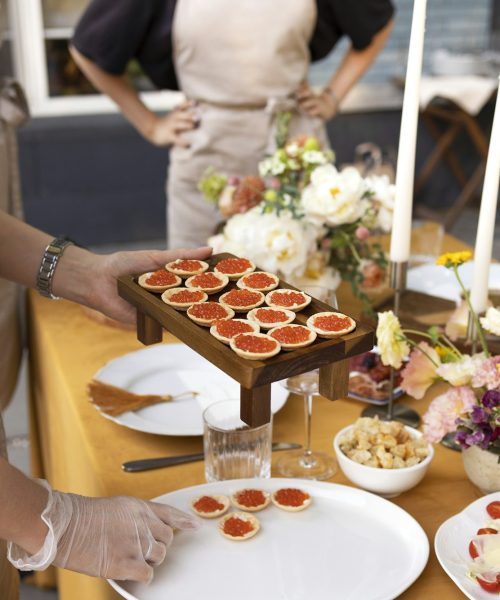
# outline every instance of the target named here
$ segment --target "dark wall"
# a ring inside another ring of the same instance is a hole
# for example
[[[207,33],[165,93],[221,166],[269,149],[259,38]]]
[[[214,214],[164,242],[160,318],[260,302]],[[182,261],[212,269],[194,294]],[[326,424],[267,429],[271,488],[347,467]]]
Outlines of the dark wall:
[[[165,235],[165,207],[164,182],[169,152],[154,147],[143,140],[120,115],[101,115],[95,116],[35,119],[19,132],[21,168],[26,215],[29,222],[54,234],[65,233],[85,244],[101,244],[160,239]],[[376,143],[391,155],[396,156],[400,123],[400,111],[387,111],[370,113],[341,115],[329,125],[329,132],[339,164],[352,162],[355,148],[358,144],[369,141]],[[460,189],[445,167],[440,167],[417,200],[436,208],[447,208],[458,193]],[[471,172],[476,162],[476,154],[464,135],[456,147],[467,172]],[[417,155],[417,170],[434,144],[421,123],[419,133]],[[493,108],[490,104],[479,117],[489,137]]]

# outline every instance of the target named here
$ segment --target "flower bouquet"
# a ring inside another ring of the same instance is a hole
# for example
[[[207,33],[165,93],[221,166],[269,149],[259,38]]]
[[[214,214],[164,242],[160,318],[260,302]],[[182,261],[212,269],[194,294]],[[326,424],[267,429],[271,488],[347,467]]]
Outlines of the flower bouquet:
[[[448,434],[453,434],[455,441],[464,449],[476,447],[497,455],[500,464],[500,356],[490,356],[486,342],[485,331],[500,335],[500,310],[490,307],[484,318],[479,318],[472,308],[468,292],[465,288],[458,272],[458,266],[469,260],[472,256],[470,252],[445,253],[436,263],[454,271],[471,316],[474,320],[481,348],[480,352],[472,354],[463,354],[445,333],[435,326],[424,332],[402,329],[397,317],[390,311],[379,314],[377,337],[383,363],[398,368],[408,359],[402,373],[401,389],[415,398],[420,399],[434,382],[441,381],[449,383],[451,387],[433,400],[423,418],[425,436],[432,442],[439,442]],[[425,338],[418,343],[414,337]]]
[[[335,290],[341,279],[350,282],[355,295],[364,301],[366,308],[371,309],[367,292],[381,288],[385,281],[387,261],[384,253],[373,237],[374,233],[387,232],[391,229],[394,198],[394,187],[387,176],[371,176],[364,179],[353,166],[339,170],[333,165],[334,153],[330,150],[322,150],[317,139],[308,136],[281,143],[273,154],[259,163],[259,174],[240,178],[209,170],[200,182],[199,189],[207,199],[215,203],[228,219],[221,233],[208,241],[218,253],[224,251],[246,256],[265,270],[278,273],[294,284],[305,289],[309,286],[320,286]]]

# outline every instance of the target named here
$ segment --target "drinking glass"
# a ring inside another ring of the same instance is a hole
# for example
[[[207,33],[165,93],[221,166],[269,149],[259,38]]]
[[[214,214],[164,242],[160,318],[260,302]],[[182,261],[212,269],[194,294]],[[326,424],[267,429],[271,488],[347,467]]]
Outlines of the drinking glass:
[[[311,423],[313,400],[314,396],[319,396],[319,369],[285,379],[281,384],[292,393],[303,396],[305,423],[305,442],[303,450],[288,452],[279,459],[276,466],[279,473],[284,476],[320,480],[330,479],[337,471],[337,464],[333,455],[311,450]],[[320,286],[307,286],[304,291],[317,299],[329,304],[333,309],[337,309],[337,299],[334,291]]]
[[[428,220],[414,219],[412,222],[409,263],[410,268],[426,264],[434,264],[441,253],[444,234],[444,229],[442,224]]]
[[[240,419],[240,401],[235,399],[219,401],[211,405],[203,411],[204,435],[205,474],[207,482],[221,481],[229,479],[248,478],[269,478],[271,473],[272,422],[254,428],[250,427]]]

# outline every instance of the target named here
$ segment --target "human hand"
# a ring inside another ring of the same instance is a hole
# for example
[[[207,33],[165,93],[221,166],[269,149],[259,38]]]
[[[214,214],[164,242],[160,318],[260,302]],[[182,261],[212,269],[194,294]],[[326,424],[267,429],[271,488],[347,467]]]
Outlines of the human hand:
[[[185,101],[169,113],[160,117],[154,114],[154,119],[147,134],[147,139],[155,145],[160,146],[173,145],[186,148],[189,147],[189,143],[181,134],[196,128],[199,122],[198,117],[193,110],[194,106],[194,102],[190,101]]]
[[[19,547],[9,547],[9,558],[20,568],[45,568],[49,564],[93,576],[124,580],[131,580],[147,583],[153,578],[153,567],[162,563],[174,537],[174,529],[195,530],[199,528],[198,521],[191,516],[170,506],[129,497],[93,498],[54,491],[46,484],[49,491],[49,499],[42,516],[49,529],[42,548],[37,552],[35,564]]]
[[[320,118],[325,121],[332,119],[337,114],[338,108],[338,101],[334,94],[325,89],[318,94],[307,83],[303,83],[296,92],[296,95],[300,109],[310,116]]]
[[[69,246],[60,261],[54,275],[53,288],[55,294],[80,303],[97,310],[114,319],[135,325],[136,321],[136,309],[117,294],[117,278],[123,275],[134,275],[156,270],[163,267],[167,263],[180,258],[201,260],[210,256],[212,252],[211,247],[203,247],[195,249],[181,249],[166,251],[154,250],[117,252],[109,255],[98,255],[74,246]]]

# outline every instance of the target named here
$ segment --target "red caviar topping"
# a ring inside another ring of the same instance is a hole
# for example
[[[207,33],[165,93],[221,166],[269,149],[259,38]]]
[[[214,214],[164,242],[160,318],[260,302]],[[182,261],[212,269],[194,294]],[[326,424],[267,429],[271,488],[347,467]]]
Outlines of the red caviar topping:
[[[344,316],[340,316],[334,314],[328,315],[319,316],[313,320],[314,326],[324,331],[340,331],[344,329],[348,328],[352,326],[352,321],[350,317]]]
[[[254,528],[253,524],[249,521],[245,520],[235,516],[229,518],[225,521],[223,525],[223,529],[224,533],[233,537],[242,537],[246,534],[250,533]]]
[[[276,283],[276,279],[265,273],[253,273],[246,276],[243,279],[244,284],[249,287],[257,289],[264,289]]]
[[[278,292],[274,292],[271,296],[271,302],[280,306],[289,307],[303,304],[306,300],[306,296],[301,292],[289,291],[280,291]]]
[[[258,320],[264,323],[281,323],[288,320],[287,314],[282,311],[271,309],[262,308],[257,310],[255,314]]]
[[[171,273],[164,269],[161,269],[154,272],[145,280],[146,284],[153,286],[160,286],[171,285],[179,281],[175,274]]]
[[[169,296],[169,301],[182,304],[183,303],[197,302],[203,299],[204,295],[203,291],[197,290],[190,290],[186,289],[174,293]]]
[[[309,340],[311,333],[309,329],[303,326],[298,325],[296,326],[292,326],[288,325],[280,328],[269,334],[280,343],[289,344],[294,344],[304,342]]]
[[[229,259],[224,259],[218,263],[216,267],[218,271],[228,275],[233,275],[244,272],[253,267],[252,263],[248,259],[242,258],[227,258]]]
[[[182,259],[178,259],[171,264],[170,268],[181,271],[193,272],[198,270],[202,268],[202,262],[195,260]]]
[[[193,316],[201,319],[212,320],[221,319],[228,316],[228,312],[223,306],[216,302],[205,302],[203,303],[195,304],[188,309],[189,314]]]
[[[235,344],[238,349],[248,352],[255,353],[267,353],[275,350],[277,343],[275,340],[250,334],[241,334],[235,337]]]
[[[212,272],[208,272],[194,276],[190,283],[195,287],[206,288],[208,289],[219,287],[223,283],[220,277]]]
[[[217,499],[211,496],[202,496],[192,505],[197,511],[205,513],[211,513],[220,510],[224,509],[224,505],[220,503]]]
[[[238,504],[248,507],[256,507],[260,506],[265,503],[266,499],[265,495],[261,490],[251,489],[247,489],[239,492],[234,496]]]
[[[261,293],[253,291],[242,289],[234,289],[224,294],[223,302],[231,306],[236,306],[240,307],[251,306],[257,303],[261,300]]]
[[[276,501],[280,504],[285,506],[289,506],[296,507],[301,506],[311,497],[306,493],[299,489],[293,488],[284,488],[277,491],[274,496]]]
[[[254,329],[250,323],[246,323],[242,321],[228,320],[222,320],[215,323],[217,333],[222,336],[226,338],[231,338],[238,334],[242,333],[253,332]]]

